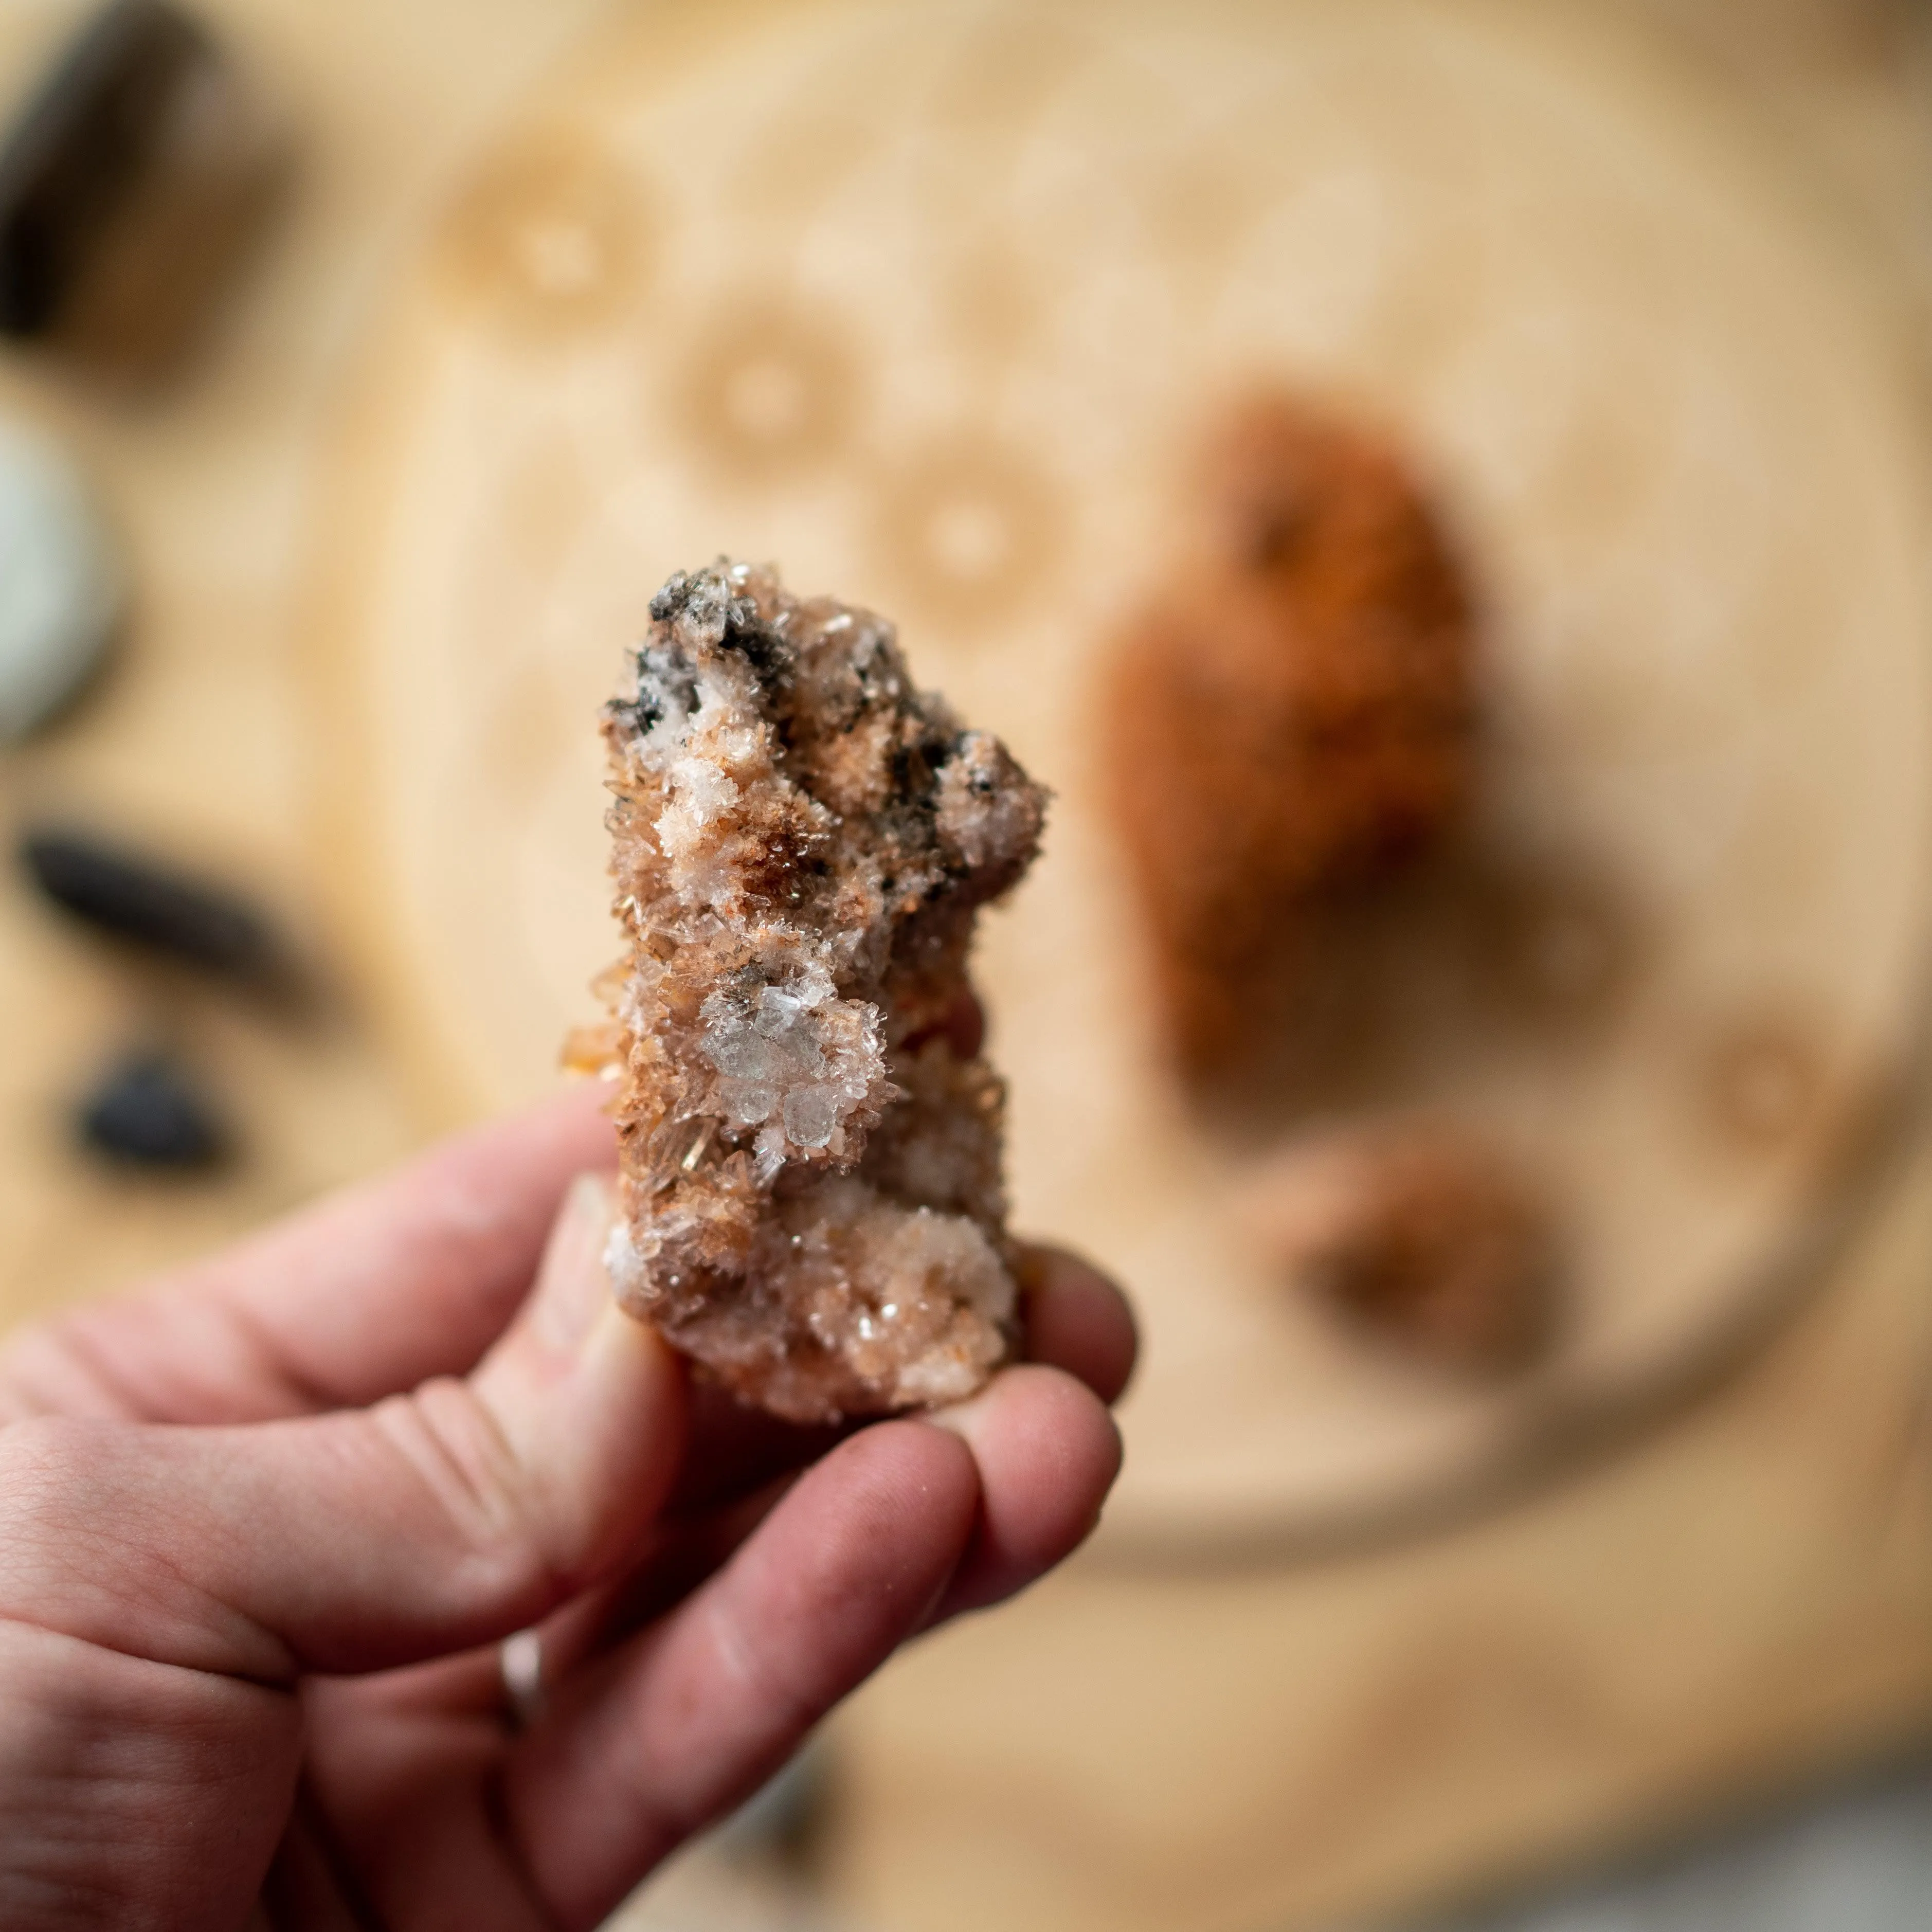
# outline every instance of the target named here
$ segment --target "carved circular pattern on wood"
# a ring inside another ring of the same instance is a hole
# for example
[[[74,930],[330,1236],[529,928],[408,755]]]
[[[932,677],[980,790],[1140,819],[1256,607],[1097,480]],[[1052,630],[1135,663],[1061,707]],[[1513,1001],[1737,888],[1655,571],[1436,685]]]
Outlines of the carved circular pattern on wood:
[[[1531,7],[1194,4],[822,0],[614,22],[500,133],[382,305],[338,464],[316,652],[337,722],[328,834],[387,997],[451,1112],[504,1105],[541,1088],[610,949],[593,714],[665,572],[721,550],[780,560],[794,584],[868,601],[897,616],[916,665],[1060,792],[1048,856],[983,950],[996,1053],[1012,1074],[1016,1220],[1094,1249],[1138,1292],[1150,1342],[1109,1533],[1122,1545],[1318,1538],[1472,1492],[1695,1375],[1772,1313],[1838,1207],[1847,1160],[1914,1041],[1928,862],[1924,456],[1896,317],[1778,158],[1651,46]],[[1232,383],[1252,376],[1312,383],[1384,415],[1406,431],[1481,566],[1496,644],[1489,839],[1504,856],[1468,971],[1484,994],[1509,991],[1507,1025],[1468,1005],[1412,1044],[1394,1098],[1462,1109],[1538,1160],[1564,1204],[1575,1253],[1574,1318],[1548,1366],[1506,1391],[1459,1390],[1365,1353],[1272,1282],[1226,1214],[1239,1160],[1190,1125],[1160,1078],[1114,856],[1093,802],[1086,697],[1106,626],[1161,559],[1177,442]]]

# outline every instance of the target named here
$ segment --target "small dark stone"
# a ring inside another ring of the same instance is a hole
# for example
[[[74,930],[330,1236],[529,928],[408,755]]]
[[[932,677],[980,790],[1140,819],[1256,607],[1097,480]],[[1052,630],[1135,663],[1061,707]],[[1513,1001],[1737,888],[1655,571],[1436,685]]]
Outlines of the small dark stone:
[[[157,1052],[142,1050],[118,1062],[82,1105],[78,1124],[82,1139],[94,1151],[130,1166],[183,1170],[208,1168],[220,1161],[229,1150],[229,1136],[206,1100],[182,1067]]]
[[[117,0],[83,28],[0,148],[0,334],[30,338],[47,332],[90,266],[105,234],[134,196],[195,71],[214,57],[204,30],[163,0]]]
[[[68,914],[113,936],[232,979],[262,983],[278,981],[286,974],[286,956],[265,918],[231,893],[83,834],[44,828],[28,830],[20,843],[21,862],[43,893]]]

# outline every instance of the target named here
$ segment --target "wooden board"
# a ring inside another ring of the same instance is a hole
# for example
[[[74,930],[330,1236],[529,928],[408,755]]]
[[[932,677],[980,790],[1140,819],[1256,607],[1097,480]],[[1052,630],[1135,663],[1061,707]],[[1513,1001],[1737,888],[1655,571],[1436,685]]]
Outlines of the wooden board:
[[[859,1701],[838,1734],[848,1824],[833,1843],[835,1891],[857,1924],[938,1932],[1250,1932],[1418,1923],[1497,1888],[1682,1838],[1888,1754],[1922,1753],[1932,1728],[1932,1306],[1923,1291],[1932,1237],[1932,1161],[1922,1152],[1856,1246],[1836,1293],[1803,1315],[1743,1385],[1630,1452],[1515,1510],[1388,1552],[1286,1570],[1262,1564],[1184,1580],[1087,1565],[911,1656]]]
[[[1464,1530],[1317,1564],[1148,1575],[1089,1562],[1015,1606],[926,1643],[861,1698],[833,1731],[836,1816],[826,1875],[858,1922],[910,1928],[1243,1928],[1375,1921],[1554,1861],[1601,1857],[1810,1776],[1932,1737],[1932,1486],[1926,1455],[1931,1180],[1920,1120],[1914,1158],[1802,1317],[1693,1414],[1537,1499]],[[206,9],[285,92],[306,132],[304,180],[289,227],[200,374],[164,404],[128,412],[23,362],[0,376],[7,403],[46,413],[82,447],[134,544],[143,595],[124,662],[72,724],[0,770],[8,812],[50,801],[83,805],[256,882],[331,962],[382,961],[351,984],[345,1025],[302,1040],[199,1008],[177,1017],[251,1133],[251,1165],[213,1189],[128,1192],[76,1162],[60,1131],[58,1102],[100,1044],[149,1014],[155,997],[14,896],[0,910],[0,1227],[11,1318],[204,1246],[341,1176],[376,1166],[468,1104],[458,1083],[425,1075],[413,986],[327,898],[339,819],[310,811],[315,766],[342,742],[316,716],[345,683],[299,652],[316,608],[304,558],[349,367],[430,221],[567,44],[600,28],[591,0],[207,1]],[[1754,76],[1772,76],[1786,161],[1821,138],[1861,198],[1829,219],[1907,241],[1932,269],[1922,193],[1932,158],[1919,67],[1896,67],[1897,34],[1847,52],[1848,0],[1771,0],[1747,13],[1708,0],[1713,38],[1742,38]],[[664,10],[704,28],[699,5]]]
[[[620,19],[538,86],[476,161],[384,303],[339,476],[317,647],[336,716],[340,875],[431,1072],[462,1106],[503,1105],[540,1087],[611,945],[593,712],[663,575],[724,548],[896,614],[919,673],[1006,738],[1059,794],[1046,858],[984,946],[997,1050],[1013,1077],[1012,1174],[1018,1220],[1098,1254],[1134,1291],[1150,1343],[1108,1538],[1147,1549],[1311,1542],[1400,1520],[1522,1472],[1709,1370],[1802,1285],[1916,1038],[1932,830],[1924,432],[1896,301],[1724,100],[1637,36],[1534,9],[1397,5],[825,4]],[[1354,1105],[1447,1107],[1534,1159],[1560,1203],[1571,1253],[1570,1319],[1547,1365],[1507,1388],[1468,1391],[1382,1359],[1285,1291],[1229,1210],[1249,1166],[1294,1124],[1295,1095],[1232,1148],[1184,1112],[1162,1070],[1086,729],[1108,626],[1160,559],[1181,438],[1234,382],[1275,377],[1348,399],[1412,439],[1474,556],[1490,616],[1494,720],[1482,862],[1508,882],[1472,996],[1425,926],[1402,936],[1404,978],[1376,1029],[1417,1037]]]

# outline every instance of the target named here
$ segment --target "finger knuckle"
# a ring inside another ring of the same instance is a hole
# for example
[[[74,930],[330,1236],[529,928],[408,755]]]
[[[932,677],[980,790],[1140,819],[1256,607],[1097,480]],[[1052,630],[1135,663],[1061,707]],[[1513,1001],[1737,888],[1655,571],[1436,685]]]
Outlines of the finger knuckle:
[[[0,1493],[11,1514],[57,1503],[99,1482],[110,1426],[66,1417],[40,1417],[20,1421],[0,1430]]]
[[[80,1544],[100,1533],[106,1492],[113,1486],[112,1459],[106,1438],[112,1426],[67,1418],[37,1418],[0,1429],[0,1589],[9,1589],[26,1576],[43,1574],[50,1564],[65,1564]]]
[[[522,1573],[543,1563],[541,1512],[532,1478],[490,1412],[463,1382],[439,1378],[380,1405],[372,1416],[390,1448],[405,1462],[413,1479],[427,1491],[460,1560],[494,1570]]]

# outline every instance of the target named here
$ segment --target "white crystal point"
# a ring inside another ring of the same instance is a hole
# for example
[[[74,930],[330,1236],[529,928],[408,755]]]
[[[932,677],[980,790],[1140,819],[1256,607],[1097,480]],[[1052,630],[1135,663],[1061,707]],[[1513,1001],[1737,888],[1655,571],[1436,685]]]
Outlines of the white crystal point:
[[[117,548],[76,468],[51,440],[18,423],[0,420],[0,742],[20,739],[50,718],[76,693],[110,643],[122,614],[124,587]]]

